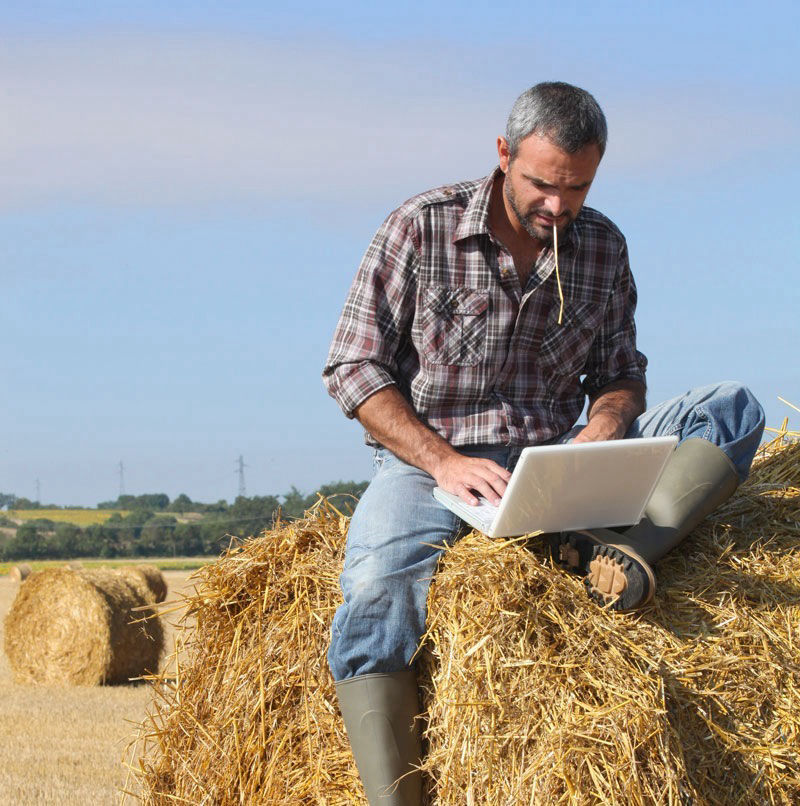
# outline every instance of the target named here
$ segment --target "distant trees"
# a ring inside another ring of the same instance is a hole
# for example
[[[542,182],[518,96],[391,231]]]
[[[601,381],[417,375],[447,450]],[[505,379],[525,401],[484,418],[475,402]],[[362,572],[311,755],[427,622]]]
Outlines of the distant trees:
[[[30,499],[23,497],[13,499],[13,508],[23,510],[30,510],[43,508],[38,501],[31,501]]]
[[[98,509],[143,510],[161,511],[166,509],[170,503],[168,495],[161,493],[151,493],[137,496],[125,494],[121,495],[114,501],[109,501],[98,503]]]
[[[282,496],[271,495],[236,498],[232,504],[222,500],[209,504],[194,502],[184,493],[171,502],[167,494],[121,495],[114,501],[100,502],[98,509],[117,509],[106,522],[83,527],[42,518],[29,521],[18,527],[8,519],[4,519],[6,530],[10,526],[17,529],[13,536],[0,535],[0,561],[13,561],[27,559],[97,557],[217,555],[227,546],[232,537],[245,538],[271,528],[279,514],[286,518],[299,517],[319,500],[318,493],[305,495],[294,486]],[[351,513],[357,499],[366,490],[367,482],[338,481],[321,486],[318,490],[345,514]],[[11,499],[17,509],[33,509],[32,502],[7,495],[3,500]]]
[[[13,494],[5,493],[0,492],[0,509],[7,508],[13,508],[17,497]]]
[[[181,493],[168,505],[167,509],[172,512],[184,513],[187,512],[194,511],[194,504],[187,494]]]

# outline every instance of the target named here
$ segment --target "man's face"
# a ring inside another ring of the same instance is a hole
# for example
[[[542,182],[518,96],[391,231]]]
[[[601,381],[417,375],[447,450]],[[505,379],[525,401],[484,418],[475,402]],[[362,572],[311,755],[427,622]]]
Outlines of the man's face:
[[[552,240],[553,224],[561,232],[576,218],[584,202],[600,161],[600,149],[593,143],[574,153],[564,152],[546,137],[534,134],[521,141],[516,156],[511,160],[505,137],[498,138],[498,150],[500,165],[505,174],[504,187],[504,203],[512,224],[518,223],[530,236],[544,242]]]

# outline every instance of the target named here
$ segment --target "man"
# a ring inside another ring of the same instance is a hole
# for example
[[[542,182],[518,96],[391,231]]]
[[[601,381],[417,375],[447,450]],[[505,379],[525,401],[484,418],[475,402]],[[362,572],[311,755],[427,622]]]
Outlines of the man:
[[[554,560],[585,577],[590,595],[622,610],[648,603],[655,587],[652,565],[733,492],[747,475],[764,426],[761,408],[747,389],[731,382],[698,389],[645,412],[645,357],[637,351],[634,315],[637,297],[624,238],[611,220],[583,205],[606,145],[606,119],[592,95],[564,83],[544,83],[523,93],[512,108],[505,136],[497,139],[499,167],[485,179],[439,188],[412,198],[389,216],[369,246],[346,301],[323,375],[329,391],[349,417],[359,418],[375,451],[376,474],[352,517],[341,584],[345,601],[335,614],[329,660],[348,734],[370,804],[418,804],[420,799],[419,740],[413,722],[419,710],[415,674],[409,664],[424,628],[428,587],[443,543],[455,539],[463,523],[431,496],[435,484],[474,504],[478,494],[498,504],[522,447],[548,442],[601,440],[675,434],[681,439],[642,522],[625,533],[607,530],[553,536]],[[588,425],[573,428],[589,396]]]

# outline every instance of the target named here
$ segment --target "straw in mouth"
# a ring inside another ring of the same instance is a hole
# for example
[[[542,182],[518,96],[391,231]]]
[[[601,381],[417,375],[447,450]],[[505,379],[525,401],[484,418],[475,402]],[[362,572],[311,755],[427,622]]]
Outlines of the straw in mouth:
[[[562,323],[564,307],[564,298],[560,279],[558,259],[558,240],[557,227],[554,220],[553,227],[553,240],[554,250],[555,268],[557,284],[560,301],[560,307],[558,320],[558,324],[561,325]]]

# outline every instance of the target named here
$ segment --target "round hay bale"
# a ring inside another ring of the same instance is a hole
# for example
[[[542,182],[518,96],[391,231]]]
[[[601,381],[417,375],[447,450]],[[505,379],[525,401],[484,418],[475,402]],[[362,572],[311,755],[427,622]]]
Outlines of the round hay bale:
[[[64,566],[70,570],[79,570],[83,569],[83,563],[79,561],[71,561]]]
[[[464,804],[719,803],[800,803],[800,665],[797,658],[800,581],[800,443],[768,450],[736,495],[659,566],[657,595],[649,608],[629,616],[601,608],[586,597],[580,580],[552,568],[541,541],[491,540],[474,532],[446,551],[429,596],[428,629],[418,658],[428,753],[423,762],[427,805],[460,806]],[[280,524],[259,538],[246,541],[197,573],[195,591],[187,600],[186,656],[163,676],[132,765],[139,773],[145,806],[176,804],[364,803],[326,661],[333,612],[341,600],[338,584],[348,520],[322,503],[300,520]]]
[[[31,567],[28,563],[24,563],[12,568],[9,575],[12,581],[19,582],[25,581],[32,571]]]
[[[166,581],[161,571],[156,566],[144,564],[118,569],[122,574],[138,574],[143,580],[154,596],[156,603],[160,603],[166,600],[168,589]]]
[[[5,650],[17,682],[82,685],[125,682],[146,672],[157,673],[164,642],[163,627],[153,608],[138,612],[133,609],[155,605],[154,597],[141,578],[134,575],[123,577],[108,569],[82,570],[75,571],[61,568],[33,573],[19,591],[5,620]]]

